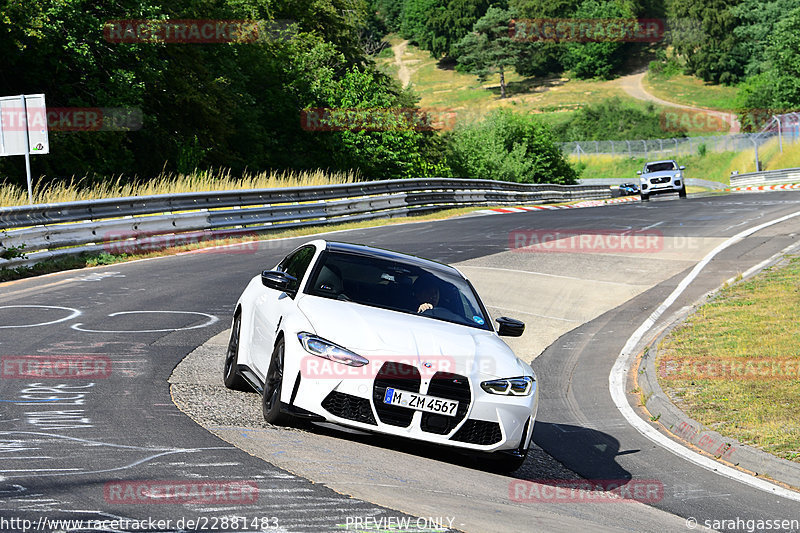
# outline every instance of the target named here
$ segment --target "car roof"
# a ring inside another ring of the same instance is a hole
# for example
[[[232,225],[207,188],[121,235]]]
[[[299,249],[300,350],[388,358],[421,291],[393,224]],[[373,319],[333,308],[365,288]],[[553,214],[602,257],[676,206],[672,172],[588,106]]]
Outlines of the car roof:
[[[645,164],[646,166],[649,165],[661,163],[673,163],[677,164],[675,160],[659,160],[657,161],[650,161]]]
[[[427,269],[444,273],[451,275],[455,274],[462,278],[463,276],[459,270],[451,266],[445,264],[415,256],[389,250],[363,245],[332,241],[326,241],[326,250],[333,252],[345,253],[380,259],[398,261]]]

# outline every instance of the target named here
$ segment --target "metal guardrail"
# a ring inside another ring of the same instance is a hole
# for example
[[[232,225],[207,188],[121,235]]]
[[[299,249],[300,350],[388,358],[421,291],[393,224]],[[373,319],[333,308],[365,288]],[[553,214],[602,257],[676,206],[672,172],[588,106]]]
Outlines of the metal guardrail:
[[[755,186],[766,185],[773,185],[795,183],[800,183],[800,168],[792,168],[769,171],[764,171],[740,174],[730,176],[730,181],[731,187]]]
[[[13,268],[55,258],[87,252],[137,252],[217,238],[308,226],[414,214],[456,207],[534,203],[611,198],[608,186],[582,185],[524,184],[486,180],[432,178],[382,181],[324,186],[207,192],[120,198],[0,208],[0,255],[11,256],[13,251],[23,252],[24,256],[0,259],[0,268]]]

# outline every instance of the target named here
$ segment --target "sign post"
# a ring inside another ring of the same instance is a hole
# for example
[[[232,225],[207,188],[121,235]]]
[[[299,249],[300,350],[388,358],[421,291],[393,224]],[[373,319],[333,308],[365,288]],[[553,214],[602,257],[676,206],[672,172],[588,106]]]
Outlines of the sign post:
[[[0,156],[24,155],[25,159],[29,203],[33,203],[30,154],[49,154],[49,142],[47,116],[44,94],[35,94],[4,97],[0,97]]]

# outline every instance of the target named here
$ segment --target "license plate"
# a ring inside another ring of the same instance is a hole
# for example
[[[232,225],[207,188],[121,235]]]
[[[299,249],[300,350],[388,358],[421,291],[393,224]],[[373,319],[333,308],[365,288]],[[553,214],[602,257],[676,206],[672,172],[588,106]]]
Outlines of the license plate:
[[[384,396],[383,403],[386,404],[399,406],[421,411],[440,414],[448,416],[455,416],[457,411],[459,402],[427,395],[423,395],[407,391],[391,388],[387,388]]]

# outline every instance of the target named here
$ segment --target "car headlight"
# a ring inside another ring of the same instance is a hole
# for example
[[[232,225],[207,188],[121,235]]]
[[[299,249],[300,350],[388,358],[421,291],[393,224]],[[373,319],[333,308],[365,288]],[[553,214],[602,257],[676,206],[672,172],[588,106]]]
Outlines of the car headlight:
[[[682,173],[680,172],[679,172],[674,175],[674,178],[680,178],[682,177]]]
[[[311,354],[353,367],[360,367],[369,363],[369,360],[342,347],[315,335],[304,332],[298,333],[298,338],[305,350]]]
[[[533,388],[534,378],[529,376],[520,377],[487,381],[481,383],[481,388],[485,391],[491,394],[511,396],[525,396],[530,395]]]

